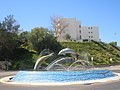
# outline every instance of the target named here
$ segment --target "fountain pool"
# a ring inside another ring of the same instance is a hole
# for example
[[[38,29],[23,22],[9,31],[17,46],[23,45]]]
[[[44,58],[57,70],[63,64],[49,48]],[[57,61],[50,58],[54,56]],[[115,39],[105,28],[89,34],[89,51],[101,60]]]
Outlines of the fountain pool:
[[[62,58],[54,60],[54,61],[45,68],[45,71],[39,71],[39,67],[43,61],[44,61],[48,58],[52,56],[54,54],[50,54],[42,57],[37,60],[34,67],[34,71],[20,71],[15,75],[16,76],[6,77],[0,80],[1,82],[11,84],[19,84],[42,85],[62,85],[79,84],[93,83],[100,82],[105,82],[109,81],[118,80],[120,77],[120,75],[118,74],[116,74],[109,70],[100,70],[90,69],[93,68],[93,67],[87,59],[88,59],[87,57],[75,60],[73,60],[70,58]],[[69,53],[67,52],[75,54],[76,53],[72,50],[67,48],[68,49],[64,49],[58,53],[60,54],[58,55],[62,54]],[[64,64],[61,62],[66,62],[67,64]],[[85,53],[84,55],[86,56]],[[86,58],[86,60],[84,59]],[[69,64],[68,66],[68,62]],[[89,66],[89,70],[88,68]],[[81,68],[79,69],[77,68]],[[81,69],[82,68],[82,71]]]
[[[111,72],[113,71],[105,70],[87,70],[85,71],[41,71],[43,72],[37,71],[22,71],[18,72],[16,76],[13,76],[15,77],[10,80],[12,81],[26,83],[39,83],[37,82],[41,83],[40,82],[44,83],[57,82],[75,82],[89,80],[94,80],[113,77],[116,75]]]

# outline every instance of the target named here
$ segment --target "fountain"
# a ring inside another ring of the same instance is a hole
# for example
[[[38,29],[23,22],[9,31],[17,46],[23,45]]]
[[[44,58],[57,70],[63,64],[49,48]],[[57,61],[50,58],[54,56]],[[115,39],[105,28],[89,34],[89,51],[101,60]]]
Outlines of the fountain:
[[[21,84],[42,85],[61,85],[78,84],[93,83],[97,82],[113,80],[117,80],[119,77],[119,75],[112,72],[113,71],[107,70],[98,70],[94,69],[93,65],[91,64],[93,63],[88,60],[88,55],[84,52],[81,53],[81,55],[76,54],[74,50],[67,48],[65,48],[59,52],[57,56],[59,56],[59,57],[51,62],[44,70],[40,71],[40,69],[39,69],[44,61],[45,61],[49,58],[55,55],[52,53],[48,53],[48,55],[46,55],[46,54],[37,60],[34,67],[34,71],[20,71],[14,76],[7,78],[7,80],[6,81],[4,77],[1,81],[3,82],[4,81],[8,83]]]

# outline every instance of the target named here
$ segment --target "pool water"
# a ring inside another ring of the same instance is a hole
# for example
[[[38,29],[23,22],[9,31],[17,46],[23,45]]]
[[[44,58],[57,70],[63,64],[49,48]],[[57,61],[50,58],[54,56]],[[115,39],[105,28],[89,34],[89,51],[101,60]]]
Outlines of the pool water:
[[[11,81],[18,82],[34,83],[38,83],[39,81],[39,83],[52,82],[74,82],[81,81],[90,80],[94,80],[106,78],[113,77],[116,75],[114,74],[113,73],[113,72],[109,70],[87,70],[85,71],[19,71],[11,80]]]

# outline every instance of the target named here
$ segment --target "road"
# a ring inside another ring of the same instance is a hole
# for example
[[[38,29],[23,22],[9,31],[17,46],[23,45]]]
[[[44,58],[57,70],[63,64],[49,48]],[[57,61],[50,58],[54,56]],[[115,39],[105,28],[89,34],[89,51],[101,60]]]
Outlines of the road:
[[[93,84],[81,85],[73,85],[59,86],[53,86],[55,85],[51,86],[39,86],[25,85],[13,85],[0,83],[0,90],[28,90],[26,89],[31,90],[120,90],[120,81],[113,81],[115,82],[100,83]],[[15,72],[0,72],[0,78],[1,78],[5,76],[11,75],[17,73]],[[112,71],[116,72],[119,72],[120,74],[120,70],[116,68],[116,69]]]

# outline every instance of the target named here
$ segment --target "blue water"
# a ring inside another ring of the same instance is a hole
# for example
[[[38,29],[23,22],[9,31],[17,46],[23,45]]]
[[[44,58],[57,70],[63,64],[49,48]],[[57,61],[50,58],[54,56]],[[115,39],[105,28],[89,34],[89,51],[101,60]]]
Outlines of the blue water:
[[[115,76],[112,72],[113,71],[105,70],[88,70],[84,71],[19,71],[11,80],[11,81],[20,82],[24,82],[29,83],[27,82],[31,83],[44,82],[42,83],[49,82],[74,82],[78,81],[93,80],[107,78]]]

